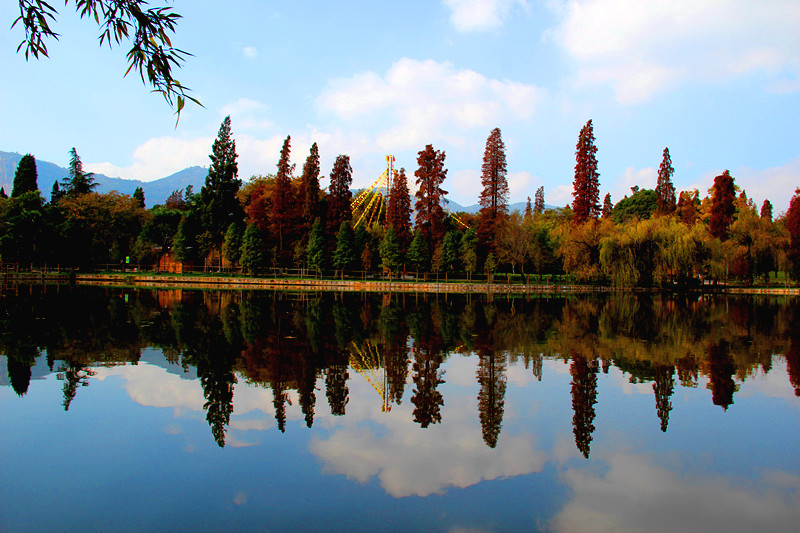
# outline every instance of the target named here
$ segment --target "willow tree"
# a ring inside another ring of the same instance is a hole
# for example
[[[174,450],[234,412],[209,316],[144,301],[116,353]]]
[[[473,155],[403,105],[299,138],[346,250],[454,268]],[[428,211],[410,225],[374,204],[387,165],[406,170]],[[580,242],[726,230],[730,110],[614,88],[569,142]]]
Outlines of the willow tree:
[[[575,175],[573,185],[573,201],[572,205],[573,215],[573,223],[579,225],[591,219],[595,219],[600,215],[599,192],[599,174],[597,170],[596,148],[592,120],[589,120],[580,131],[578,142],[576,146],[576,156]]]

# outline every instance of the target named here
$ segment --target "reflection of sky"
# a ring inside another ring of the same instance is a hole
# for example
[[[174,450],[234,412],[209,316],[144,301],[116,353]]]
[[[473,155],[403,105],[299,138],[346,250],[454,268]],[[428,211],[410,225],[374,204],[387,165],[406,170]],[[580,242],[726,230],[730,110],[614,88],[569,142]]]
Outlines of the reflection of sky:
[[[600,375],[590,461],[579,455],[573,441],[569,365],[560,361],[545,360],[542,382],[520,363],[508,367],[505,414],[497,448],[489,449],[482,440],[477,403],[476,357],[452,356],[444,366],[442,423],[423,429],[413,422],[410,383],[400,405],[383,414],[378,393],[351,369],[346,417],[330,416],[322,378],[317,384],[314,427],[306,429],[296,392],[291,391],[286,434],[277,431],[271,390],[238,380],[225,449],[216,447],[205,419],[203,392],[199,382],[150,363],[98,368],[88,387],[80,387],[68,413],[61,406],[61,383],[53,375],[31,384],[28,394],[20,400],[9,387],[0,387],[0,404],[7,429],[0,436],[0,522],[13,530],[64,528],[65,516],[88,498],[107,512],[81,531],[185,529],[188,522],[197,530],[246,529],[268,522],[276,530],[398,530],[711,531],[789,530],[800,521],[800,465],[793,451],[800,439],[800,403],[788,384],[783,359],[776,358],[772,371],[743,382],[727,412],[714,405],[703,378],[695,390],[676,383],[668,432],[660,432],[651,383],[633,385],[616,367]],[[26,509],[37,510],[34,522]]]

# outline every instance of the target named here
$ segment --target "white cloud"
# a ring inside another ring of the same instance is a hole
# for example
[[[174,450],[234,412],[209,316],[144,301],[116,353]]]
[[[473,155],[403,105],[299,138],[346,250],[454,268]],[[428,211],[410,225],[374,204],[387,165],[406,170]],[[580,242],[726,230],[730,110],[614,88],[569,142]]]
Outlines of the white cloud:
[[[232,128],[240,129],[266,129],[272,127],[272,122],[262,116],[270,108],[265,104],[258,101],[246,98],[240,98],[234,102],[228,103],[221,108],[221,114],[224,116],[231,116]]]
[[[577,83],[608,83],[615,90],[618,101],[627,104],[642,102],[657,93],[686,82],[711,83],[757,72],[767,75],[767,88],[776,91],[799,90],[800,86],[796,81],[800,72],[800,4],[792,0],[775,0],[756,2],[748,0],[677,0],[666,2],[658,0],[570,0],[556,5],[553,11],[564,16],[561,24],[547,34],[566,49],[579,65]]]
[[[769,471],[760,480],[747,482],[742,486],[736,486],[723,479],[700,478],[693,476],[679,477],[676,473],[653,464],[645,456],[618,454],[611,457],[608,462],[609,468],[601,474],[596,471],[567,470],[561,475],[575,496],[550,523],[554,531],[612,532],[709,531],[744,532],[757,531],[781,531],[793,529],[800,518],[800,479],[793,475]]]
[[[491,79],[471,70],[458,70],[450,62],[425,61],[403,58],[394,63],[383,77],[373,72],[360,73],[351,77],[330,80],[327,88],[318,99],[319,107],[351,122],[360,120],[368,130],[373,123],[382,125],[375,135],[377,148],[383,151],[411,149],[442,141],[461,147],[467,142],[463,136],[466,131],[476,128],[490,129],[505,121],[529,119],[544,98],[544,91],[534,86],[508,80]]]
[[[107,162],[95,163],[88,163],[84,165],[88,171],[105,174],[111,177],[118,177],[148,181],[162,178],[190,166],[207,166],[209,161],[208,157],[214,138],[202,137],[190,139],[171,137],[151,138],[135,149],[133,155],[133,163],[126,167],[119,167]]]
[[[800,157],[796,157],[784,165],[765,169],[753,169],[749,167],[740,167],[731,171],[737,185],[745,190],[749,198],[755,201],[759,209],[765,199],[769,199],[773,206],[773,212],[775,216],[785,213],[789,206],[789,202],[796,190],[800,185]],[[711,176],[706,189],[701,189],[702,194],[713,184],[713,176]]]
[[[243,55],[248,59],[254,59],[258,57],[258,52],[257,48],[250,46],[245,46],[242,50]]]
[[[652,167],[648,167],[638,170],[633,167],[627,167],[623,175],[615,179],[611,182],[611,186],[606,189],[603,186],[601,175],[601,189],[607,190],[611,195],[612,203],[615,204],[621,200],[626,196],[632,196],[632,187],[638,186],[641,189],[654,189],[657,182],[657,170]],[[606,193],[601,192],[600,200],[601,204]]]
[[[451,22],[459,32],[482,31],[491,30],[502,26],[511,13],[513,8],[518,6],[527,9],[527,1],[523,0],[444,0],[444,4],[451,10]]]

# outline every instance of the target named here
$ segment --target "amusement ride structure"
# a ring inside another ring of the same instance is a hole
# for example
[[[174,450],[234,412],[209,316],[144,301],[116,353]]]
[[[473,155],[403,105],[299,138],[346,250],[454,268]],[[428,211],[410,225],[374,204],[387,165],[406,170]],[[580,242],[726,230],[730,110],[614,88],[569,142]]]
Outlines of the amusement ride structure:
[[[357,194],[350,204],[354,220],[353,229],[363,222],[368,228],[376,222],[385,221],[386,210],[397,174],[395,166],[395,157],[391,155],[386,155],[386,168],[380,176],[370,185]],[[442,208],[463,227],[469,227],[457,215],[449,210],[445,204]],[[406,181],[412,199],[416,194],[418,189],[412,181]]]

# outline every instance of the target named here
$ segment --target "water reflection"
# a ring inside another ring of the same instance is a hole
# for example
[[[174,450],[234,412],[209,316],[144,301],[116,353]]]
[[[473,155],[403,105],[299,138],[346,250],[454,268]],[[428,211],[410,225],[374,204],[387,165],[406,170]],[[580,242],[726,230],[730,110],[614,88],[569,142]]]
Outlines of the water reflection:
[[[277,430],[287,431],[287,409],[296,401],[308,429],[314,425],[323,393],[331,416],[346,416],[354,377],[365,380],[375,392],[376,404],[384,414],[407,401],[411,404],[410,420],[427,431],[444,422],[448,360],[470,354],[477,356],[475,408],[485,446],[494,450],[502,441],[509,366],[520,364],[537,380],[542,380],[543,361],[554,360],[568,363],[575,449],[585,458],[590,458],[599,402],[598,375],[617,367],[634,384],[648,384],[654,396],[654,424],[667,433],[676,386],[695,388],[703,377],[708,379],[709,401],[729,411],[741,383],[771,368],[773,354],[783,354],[791,387],[800,395],[800,308],[793,298],[637,294],[570,297],[542,296],[491,299],[472,295],[373,295],[350,293],[297,293],[245,291],[159,291],[81,287],[20,285],[4,291],[0,299],[0,352],[6,356],[8,382],[19,396],[28,394],[32,370],[41,355],[63,383],[62,406],[67,411],[99,367],[137,363],[148,346],[162,351],[170,364],[196,373],[203,394],[203,410],[215,443],[224,448],[238,388],[244,384],[269,391],[264,408],[274,415]]]

